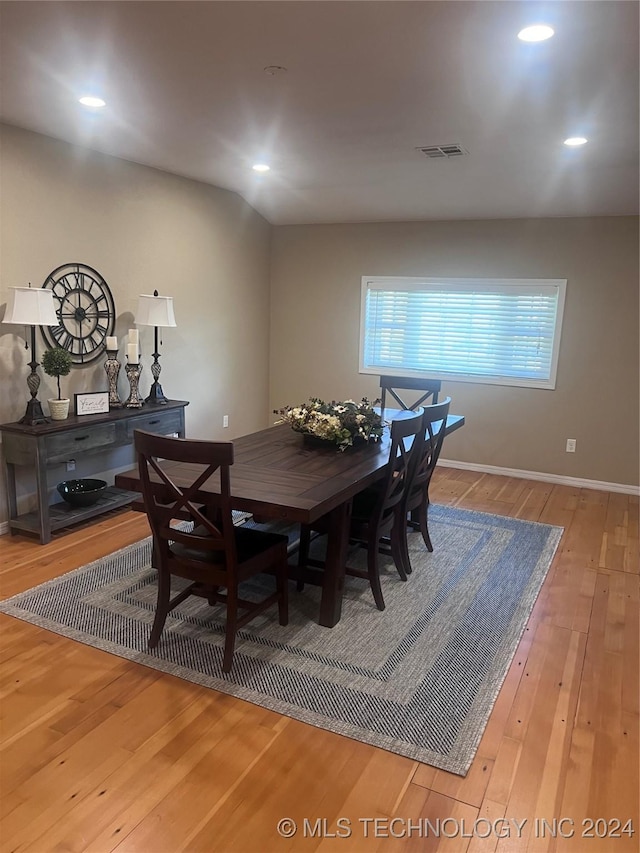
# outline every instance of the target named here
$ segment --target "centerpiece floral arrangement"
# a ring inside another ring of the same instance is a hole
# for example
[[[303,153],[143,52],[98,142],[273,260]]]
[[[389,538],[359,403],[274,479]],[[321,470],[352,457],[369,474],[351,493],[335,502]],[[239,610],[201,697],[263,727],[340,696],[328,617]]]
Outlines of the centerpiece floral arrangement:
[[[372,403],[365,397],[359,404],[352,400],[341,402],[328,402],[312,397],[309,402],[295,407],[286,406],[273,412],[281,417],[276,423],[287,423],[295,431],[333,443],[343,450],[359,441],[379,440],[383,432],[383,423],[381,417],[372,407],[379,401]]]

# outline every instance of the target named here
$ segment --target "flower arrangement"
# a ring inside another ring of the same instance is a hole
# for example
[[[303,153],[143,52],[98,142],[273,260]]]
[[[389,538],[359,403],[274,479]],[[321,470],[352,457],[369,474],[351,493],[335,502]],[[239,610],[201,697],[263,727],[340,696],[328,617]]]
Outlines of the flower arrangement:
[[[286,406],[273,412],[281,417],[276,423],[287,423],[295,431],[334,443],[342,450],[354,444],[354,440],[366,441],[379,439],[383,432],[383,423],[381,417],[373,408],[376,402],[372,403],[365,397],[359,404],[352,400],[328,403],[318,398],[311,397],[309,402],[295,407]]]

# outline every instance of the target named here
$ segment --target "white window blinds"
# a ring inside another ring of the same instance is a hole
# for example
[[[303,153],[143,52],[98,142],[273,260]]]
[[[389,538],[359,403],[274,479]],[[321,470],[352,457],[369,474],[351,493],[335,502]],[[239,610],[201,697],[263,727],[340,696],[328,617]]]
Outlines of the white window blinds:
[[[554,388],[566,280],[548,280],[432,279],[365,277],[362,281],[360,372],[410,376],[431,376],[469,381]]]

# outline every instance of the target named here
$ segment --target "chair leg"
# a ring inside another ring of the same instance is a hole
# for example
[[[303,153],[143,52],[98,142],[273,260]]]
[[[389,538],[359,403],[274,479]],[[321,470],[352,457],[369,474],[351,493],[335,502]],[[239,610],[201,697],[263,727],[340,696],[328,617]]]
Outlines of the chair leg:
[[[148,648],[156,648],[163,630],[167,615],[169,611],[171,587],[171,577],[169,573],[158,570],[157,575],[158,590],[155,616],[151,632],[148,642]]]
[[[428,522],[427,524],[429,502],[428,500],[421,504],[419,518],[420,526],[420,530],[427,549],[429,552],[433,552],[433,548],[428,529]]]
[[[223,662],[223,671],[228,673],[232,669],[238,617],[238,606],[237,602],[238,594],[237,586],[232,585],[227,590],[226,627],[225,642]]]
[[[394,524],[391,533],[390,539],[392,556],[399,575],[402,581],[407,581],[407,576],[412,570],[408,553],[406,525],[406,518],[399,517]]]
[[[369,542],[367,559],[369,580],[373,595],[377,608],[381,611],[385,610],[385,605],[381,587],[380,580],[377,539]]]
[[[403,557],[405,561],[404,566],[405,570],[408,575],[412,573],[412,566],[410,560],[409,550],[408,545],[408,537],[409,529],[407,525],[405,524],[402,530],[401,546],[403,551]]]

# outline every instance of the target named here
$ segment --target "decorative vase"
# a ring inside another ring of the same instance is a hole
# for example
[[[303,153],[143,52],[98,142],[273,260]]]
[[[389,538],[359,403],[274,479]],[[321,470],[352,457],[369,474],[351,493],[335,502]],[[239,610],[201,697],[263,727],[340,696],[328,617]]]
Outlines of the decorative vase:
[[[359,435],[354,436],[351,445],[339,445],[332,439],[327,439],[308,433],[303,432],[303,445],[311,449],[325,449],[344,450],[358,446],[362,446],[369,443],[372,439],[367,439]]]
[[[49,399],[48,403],[50,411],[50,416],[52,420],[63,420],[67,419],[69,413],[70,399]]]
[[[337,449],[337,445],[334,440],[322,438],[312,434],[303,432],[302,434],[303,444],[305,447],[317,449],[325,448],[326,449],[332,448],[333,449]]]

